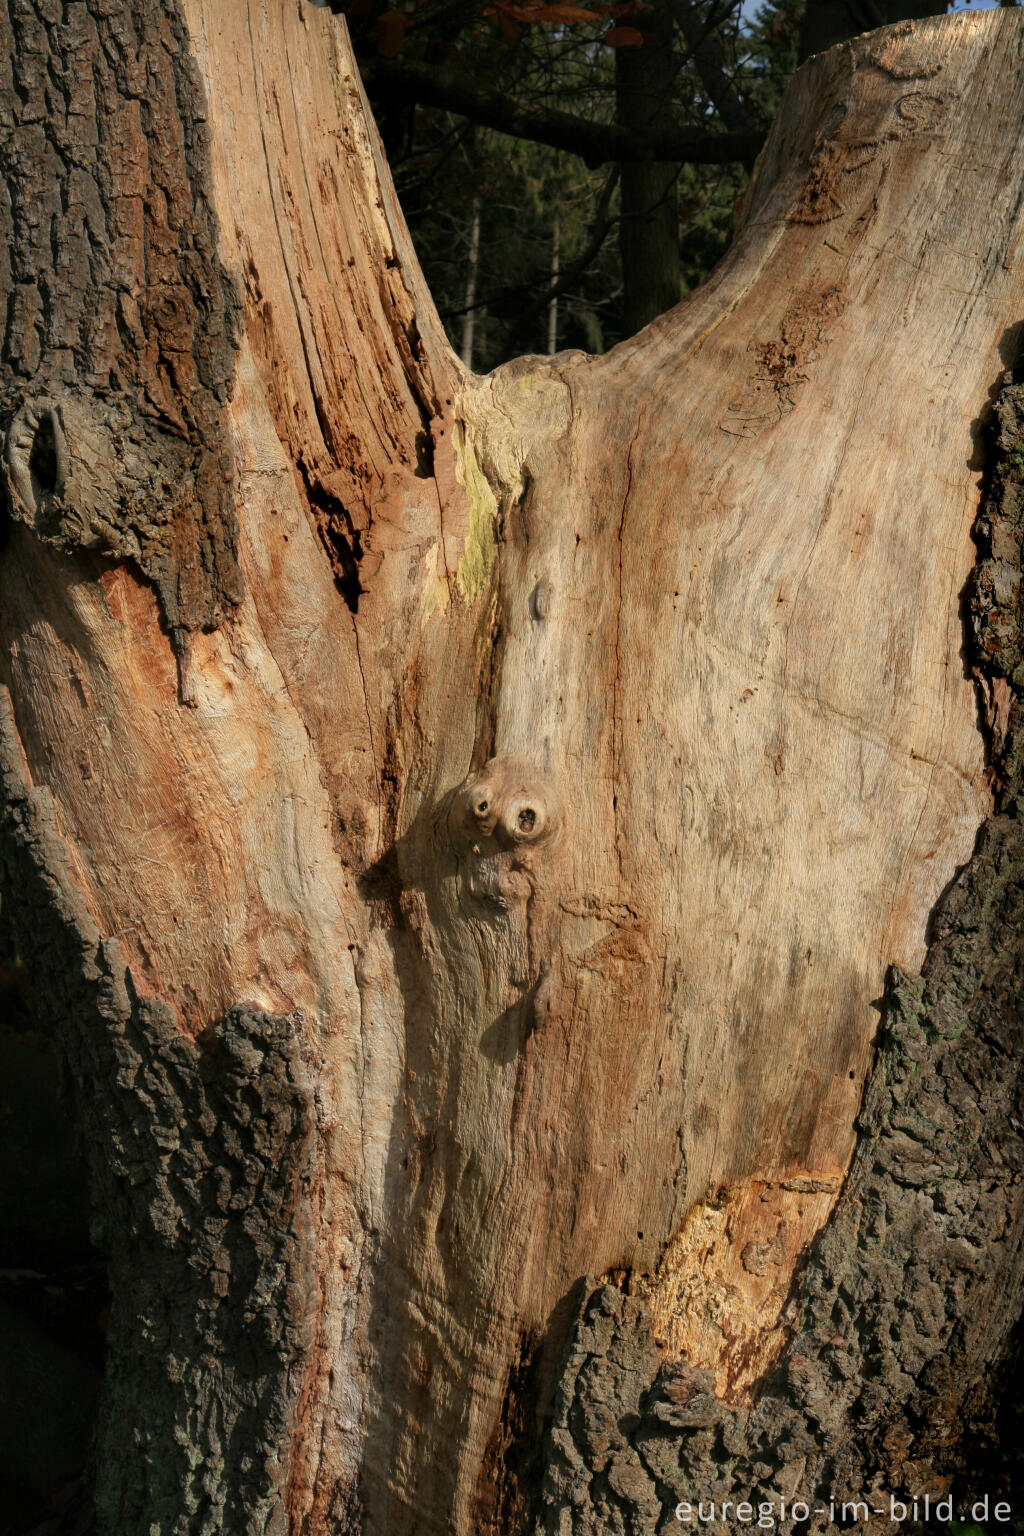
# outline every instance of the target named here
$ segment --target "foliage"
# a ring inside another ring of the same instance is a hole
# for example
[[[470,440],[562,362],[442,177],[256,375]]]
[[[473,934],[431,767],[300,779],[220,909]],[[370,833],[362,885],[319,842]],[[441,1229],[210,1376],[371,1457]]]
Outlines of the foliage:
[[[441,108],[394,100],[369,69],[370,90],[399,194],[427,277],[456,350],[462,350],[473,220],[479,210],[480,236],[474,303],[473,365],[483,372],[516,353],[546,350],[554,245],[559,247],[557,346],[602,351],[622,337],[623,278],[617,239],[619,208],[614,166],[589,167],[581,156],[496,132]],[[343,7],[361,63],[413,60],[457,70],[529,107],[556,107],[582,121],[614,122],[616,51],[642,45],[655,0],[582,5],[531,0],[408,0],[398,8],[389,0],[355,0]],[[802,0],[767,0],[749,22],[741,19],[738,0],[694,0],[700,40],[713,37],[725,77],[753,121],[769,121],[795,63]],[[736,208],[749,174],[742,165],[680,165],[673,187],[679,213],[683,294],[702,282],[732,240]],[[680,123],[706,126],[717,121],[717,110],[681,29],[676,27],[673,115]]]

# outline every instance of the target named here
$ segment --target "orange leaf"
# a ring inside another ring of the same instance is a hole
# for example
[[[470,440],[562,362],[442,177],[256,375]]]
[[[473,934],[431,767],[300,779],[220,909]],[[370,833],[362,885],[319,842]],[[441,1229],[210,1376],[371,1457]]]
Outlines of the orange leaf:
[[[575,4],[567,3],[545,4],[547,3],[502,7],[518,20],[527,23],[547,22],[552,23],[571,24],[601,20],[598,13]]]
[[[541,11],[544,19],[553,22],[569,24],[600,20],[598,13],[574,4],[554,4],[542,6]]]
[[[538,0],[534,0],[527,4],[514,4],[504,0],[504,3],[494,3],[485,7],[482,14],[489,17],[495,17],[499,21],[513,19],[518,22],[530,22],[537,19],[537,10],[542,8]]]
[[[627,47],[640,47],[644,45],[644,35],[640,30],[627,26],[616,26],[603,36],[601,41],[614,48]]]
[[[381,14],[377,20],[377,50],[382,57],[393,58],[400,52],[404,44],[406,33],[411,25],[411,19],[405,12],[393,10]]]
[[[496,0],[484,8],[482,14],[491,17],[510,19],[523,24],[551,23],[572,24],[601,20],[601,12],[570,3],[547,3],[543,0],[525,0],[522,4],[511,3],[507,0]]]

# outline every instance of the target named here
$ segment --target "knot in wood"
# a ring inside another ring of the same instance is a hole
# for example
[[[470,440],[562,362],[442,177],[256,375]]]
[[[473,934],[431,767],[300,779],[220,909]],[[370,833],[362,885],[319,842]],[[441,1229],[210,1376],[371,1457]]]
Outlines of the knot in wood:
[[[168,491],[146,433],[137,432],[129,405],[120,398],[98,399],[85,392],[57,397],[34,396],[24,400],[7,427],[3,448],[3,469],[11,515],[31,528],[37,537],[67,554],[82,549],[133,560],[152,578],[145,555],[146,528],[153,543],[156,525],[167,515]],[[177,468],[179,489],[187,478],[184,463]]]
[[[542,770],[518,758],[501,757],[490,760],[479,773],[470,776],[455,793],[449,817],[449,828],[453,841],[460,849],[477,847],[483,852],[538,850],[551,844],[561,830],[561,809],[552,785]]]
[[[468,871],[472,894],[505,905],[526,901],[534,892],[534,875],[560,839],[563,825],[562,809],[556,791],[544,771],[520,758],[501,757],[490,760],[477,774],[471,775],[453,795],[447,825],[455,852]]]
[[[130,560],[156,588],[168,630],[186,635],[216,626],[241,597],[241,579],[235,556],[230,456],[211,438],[210,445],[192,442],[144,416],[135,401],[122,391],[103,396],[85,390],[52,397],[34,394],[23,400],[5,428],[2,457],[3,486],[11,519],[27,526],[37,538],[68,555],[85,549],[116,560]]]
[[[60,529],[65,509],[65,497],[70,476],[69,452],[61,407],[57,402],[42,396],[24,403],[9,424],[4,443],[4,471],[6,487],[12,514],[33,527],[44,537]]]

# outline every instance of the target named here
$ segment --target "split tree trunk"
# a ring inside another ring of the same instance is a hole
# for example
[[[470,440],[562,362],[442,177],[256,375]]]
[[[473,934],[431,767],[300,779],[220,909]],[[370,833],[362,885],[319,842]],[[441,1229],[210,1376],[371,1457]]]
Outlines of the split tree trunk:
[[[1003,394],[967,651],[960,602],[976,559],[983,421],[1014,357],[1024,301],[1023,17],[1009,11],[894,28],[812,61],[797,78],[758,166],[738,244],[703,290],[607,357],[528,358],[476,379],[451,354],[417,268],[340,23],[296,0],[10,0],[2,11],[7,327],[2,384],[9,525],[0,568],[5,890],[76,1083],[115,1300],[96,1480],[100,1528],[112,1534],[673,1530],[676,1499],[937,1490],[955,1469],[957,1415],[979,1413],[1021,1303],[1016,981],[1020,971],[1018,481],[1023,460],[1015,392]]]

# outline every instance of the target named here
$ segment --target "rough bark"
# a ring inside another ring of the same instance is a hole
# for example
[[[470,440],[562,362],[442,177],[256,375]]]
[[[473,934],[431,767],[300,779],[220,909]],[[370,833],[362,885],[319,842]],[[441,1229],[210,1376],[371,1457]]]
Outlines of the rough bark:
[[[12,75],[5,99],[12,261],[8,330],[2,382],[10,522],[0,565],[4,891],[77,1088],[115,1301],[96,1480],[100,1525],[115,1536],[208,1532],[657,1531],[675,1494],[854,1489],[862,1474],[921,1489],[956,1470],[950,1415],[980,1401],[1020,1305],[1019,1145],[1014,1121],[1019,966],[1017,394],[1000,397],[1003,444],[974,546],[984,419],[1013,360],[1023,306],[1020,16],[1010,11],[891,29],[813,61],[797,78],[757,168],[738,244],[704,289],[606,358],[534,357],[475,380],[450,353],[414,260],[340,24],[296,0],[10,1],[0,14]],[[978,556],[970,665],[959,599]]]
[[[288,1527],[284,1488],[289,1469],[281,1453],[294,1434],[297,1374],[310,1347],[308,1297],[318,1284],[310,1261],[317,1167],[315,1084],[300,1057],[296,1021],[236,1008],[197,1042],[181,1034],[167,1006],[138,996],[116,941],[103,941],[78,895],[45,790],[28,789],[9,712],[0,726],[5,818],[3,886],[17,895],[23,933],[37,938],[29,956],[37,973],[50,976],[46,1002],[61,1030],[63,1049],[84,1092],[77,1103],[82,1131],[93,1149],[93,1190],[113,1298],[107,1365],[108,1400],[101,1414],[96,1503],[101,1531],[187,1530],[198,1536],[223,1530],[285,1532]]]
[[[0,283],[7,299],[2,398],[8,514],[58,551],[87,550],[132,560],[159,592],[162,614],[184,662],[192,632],[214,627],[238,598],[234,511],[223,414],[234,362],[238,304],[228,276],[217,264],[207,186],[201,85],[187,62],[188,39],[176,6],[98,7],[11,4],[2,15],[5,195],[2,217]]]

